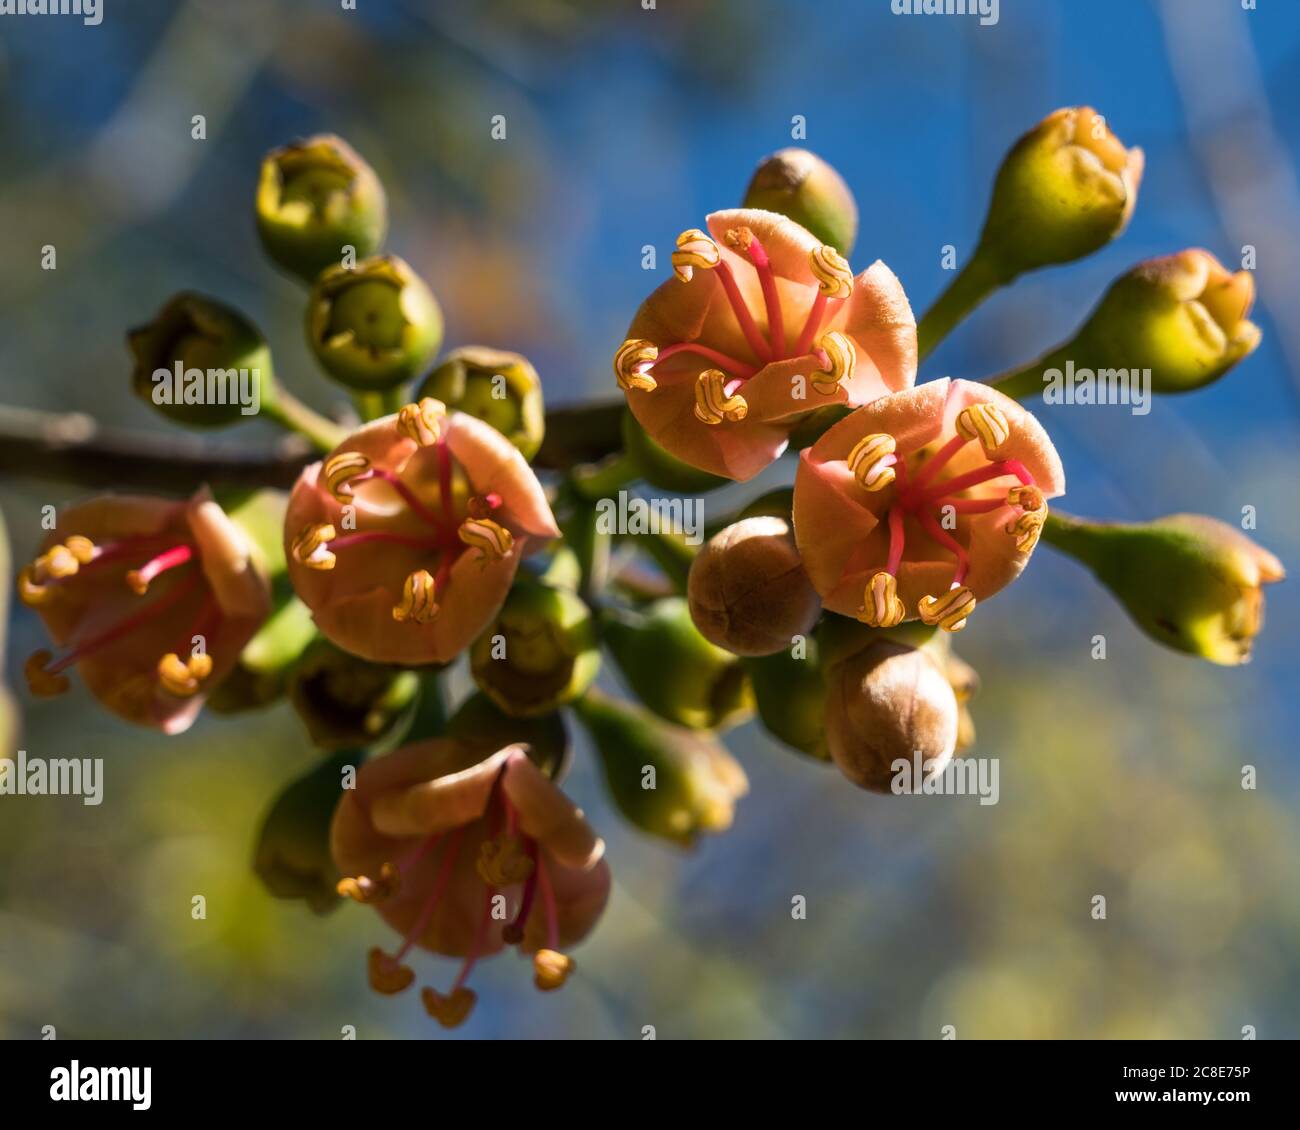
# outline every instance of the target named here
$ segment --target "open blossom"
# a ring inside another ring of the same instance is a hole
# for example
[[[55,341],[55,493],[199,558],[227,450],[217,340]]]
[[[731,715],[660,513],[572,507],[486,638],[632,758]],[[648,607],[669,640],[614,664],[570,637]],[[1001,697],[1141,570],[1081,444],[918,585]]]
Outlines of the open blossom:
[[[477,961],[514,944],[533,956],[535,985],[545,991],[560,988],[575,967],[565,951],[591,932],[607,901],[611,880],[602,840],[595,835],[580,812],[516,744],[479,761],[483,749],[448,737],[413,744],[361,766],[354,790],[346,791],[336,811],[331,832],[332,854],[343,876],[339,893],[376,906],[384,920],[404,938],[394,953],[371,949],[368,962],[371,987],[382,993],[397,993],[411,986],[416,974],[404,961],[415,946],[463,961],[446,994],[427,986],[421,993],[426,1010],[446,1028],[462,1023],[476,1000],[466,982]]]
[[[28,659],[25,670],[32,693],[43,696],[59,695],[70,687],[67,671],[74,666],[92,693],[117,716],[173,734],[189,728],[210,691],[234,666],[242,649],[270,613],[269,585],[245,534],[204,491],[187,502],[144,496],[102,496],[63,511],[36,559],[18,574],[19,597],[38,612],[62,654],[41,650]]]
[[[708,216],[708,233],[693,229],[680,235],[672,260],[676,278],[661,285],[639,309],[613,364],[634,416],[656,442],[690,466],[736,480],[750,479],[781,454],[800,415],[831,405],[860,405],[913,384],[917,362],[916,324],[902,285],[879,260],[856,277],[840,253],[785,216],[756,209],[731,209]]]
[[[997,592],[1020,573],[1037,542],[1046,514],[1046,500],[1064,493],[1064,473],[1058,455],[1042,426],[1021,405],[983,384],[944,378],[883,398],[843,419],[802,454],[794,492],[794,528],[805,569],[828,609],[880,628],[917,618],[950,631],[960,630],[976,604]]]
[[[345,650],[375,662],[418,664],[450,662],[488,624],[505,599],[530,539],[557,537],[559,532],[538,480],[516,448],[491,426],[465,413],[447,412],[441,402],[427,398],[356,430],[323,461],[306,467],[294,488],[285,519],[286,552],[292,584],[325,635]]]

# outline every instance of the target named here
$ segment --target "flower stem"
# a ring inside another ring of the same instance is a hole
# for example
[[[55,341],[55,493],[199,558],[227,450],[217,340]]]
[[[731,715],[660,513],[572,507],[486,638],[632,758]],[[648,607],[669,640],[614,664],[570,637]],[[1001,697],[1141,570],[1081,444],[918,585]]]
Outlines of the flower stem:
[[[328,452],[338,445],[346,436],[346,430],[312,409],[278,384],[271,395],[264,399],[260,413],[287,430],[300,435],[307,439],[322,452]]]
[[[353,394],[353,401],[363,420],[369,421],[398,412],[409,401],[405,385],[400,385],[394,388],[379,391],[357,392]]]
[[[1037,360],[1017,369],[1013,369],[988,380],[989,385],[1013,399],[1023,399],[1041,393],[1044,387],[1044,376],[1048,369],[1063,369],[1065,360],[1071,346],[1067,344],[1058,347]]]
[[[585,499],[595,501],[608,497],[633,481],[638,477],[638,467],[635,459],[629,454],[624,452],[596,467],[575,470],[571,480],[577,492]]]
[[[996,290],[1010,282],[1012,277],[984,251],[978,247],[974,255],[921,319],[917,329],[920,360],[926,358],[970,312]]]

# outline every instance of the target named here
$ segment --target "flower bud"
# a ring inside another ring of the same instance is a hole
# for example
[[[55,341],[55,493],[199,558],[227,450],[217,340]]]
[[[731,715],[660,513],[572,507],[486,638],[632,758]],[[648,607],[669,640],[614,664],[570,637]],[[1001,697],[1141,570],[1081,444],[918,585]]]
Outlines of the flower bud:
[[[852,193],[838,172],[823,159],[805,149],[791,147],[776,152],[762,161],[755,172],[746,191],[742,206],[780,213],[799,223],[822,242],[831,246],[847,257],[852,251],[858,228],[858,209]]]
[[[356,260],[368,257],[380,249],[387,229],[387,207],[384,189],[373,169],[341,139],[332,135],[320,135],[270,151],[263,160],[256,200],[257,227],[264,249],[276,264],[311,283],[322,270],[340,263],[348,246],[354,249]]]
[[[1246,318],[1254,299],[1254,283],[1249,271],[1230,272],[1205,250],[1193,249],[1143,262],[1114,282],[1073,341],[1058,351],[1078,365],[1098,370],[1107,368],[1150,369],[1152,390],[1161,393],[1191,391],[1215,381],[1256,348],[1261,338],[1260,328]]]
[[[137,396],[176,423],[201,428],[226,426],[248,419],[245,410],[257,410],[275,394],[271,352],[261,332],[239,312],[221,302],[189,291],[174,295],[149,324],[129,331],[126,342],[133,358],[132,387]]]
[[[765,730],[791,748],[823,761],[829,760],[825,733],[826,687],[824,675],[818,656],[816,641],[809,637],[800,658],[789,648],[768,656],[746,659],[743,664],[751,680],[759,718]]]
[[[526,718],[547,714],[585,693],[601,667],[592,612],[576,593],[529,580],[517,580],[499,613],[470,648],[470,667],[477,685],[506,714]]]
[[[604,639],[632,691],[647,707],[669,721],[695,729],[715,729],[743,722],[753,711],[753,693],[744,670],[734,655],[708,641],[694,625],[686,598],[670,597],[655,601],[646,612],[610,611],[604,625]]]
[[[522,355],[482,346],[468,346],[453,351],[424,380],[415,399],[431,397],[445,404],[448,408],[461,411],[485,421],[511,441],[527,460],[531,460],[541,446],[545,431],[545,417],[541,382],[533,366]]]
[[[726,831],[732,824],[735,801],[749,791],[747,778],[740,765],[714,737],[665,723],[644,709],[591,691],[574,708],[588,730],[600,756],[611,795],[624,817],[646,832],[691,847],[700,834]]]
[[[1282,580],[1286,574],[1281,562],[1234,527],[1204,515],[1178,514],[1141,524],[1090,522],[1056,515],[1050,519],[1043,535],[1055,546],[1084,563],[1111,590],[1146,634],[1167,646],[1224,666],[1248,662],[1253,641],[1262,624],[1264,601],[1261,585]]]
[[[623,413],[622,434],[625,451],[632,461],[638,478],[660,489],[682,494],[700,494],[727,485],[729,480],[696,468],[673,456],[655,441],[637,421],[631,412]]]
[[[344,752],[327,759],[283,790],[273,803],[262,824],[255,851],[254,870],[270,894],[275,898],[304,901],[315,913],[324,915],[341,904],[335,889],[340,878],[330,852],[330,829],[333,815],[342,794],[342,771],[345,766],[360,764],[365,755],[355,752]]]
[[[692,563],[688,585],[689,610],[696,626],[707,640],[739,656],[768,655],[791,648],[795,636],[805,636],[816,622],[821,610],[820,599],[804,572],[788,520],[775,517],[752,517],[732,524],[711,539]]]
[[[1082,107],[1056,110],[1025,135],[1011,149],[998,172],[978,254],[996,263],[1005,282],[1027,270],[1069,262],[1097,251],[1122,231],[1133,212],[1144,165],[1142,150],[1124,147],[1094,109]]]
[[[323,639],[314,643],[295,670],[289,684],[289,697],[315,744],[324,749],[389,747],[402,739],[414,713],[419,695],[419,676],[413,671],[361,660]]]
[[[527,718],[511,717],[500,710],[486,694],[476,693],[465,700],[448,721],[446,735],[465,744],[492,751],[514,745],[522,746],[531,761],[552,781],[558,784],[564,780],[572,760],[572,749],[562,714],[558,712]]]
[[[416,376],[442,343],[443,321],[440,307],[426,284],[403,260],[395,256],[381,256],[359,262],[355,268],[333,267],[323,272],[314,284],[308,304],[307,341],[318,362],[332,378],[357,391],[380,391],[393,388]]]
[[[958,703],[945,674],[930,652],[892,639],[878,639],[849,658],[831,667],[827,676],[826,738],[831,757],[847,778],[861,788],[888,793],[898,760],[911,763],[918,755],[928,774],[941,772],[954,753],[959,733]]]

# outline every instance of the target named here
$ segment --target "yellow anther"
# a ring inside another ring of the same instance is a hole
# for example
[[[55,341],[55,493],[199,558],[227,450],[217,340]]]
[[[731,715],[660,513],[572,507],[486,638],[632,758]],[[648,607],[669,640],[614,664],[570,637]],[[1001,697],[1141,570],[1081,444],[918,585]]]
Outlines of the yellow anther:
[[[92,540],[80,535],[72,535],[64,541],[64,547],[82,565],[88,564],[96,557],[96,547]]]
[[[429,987],[422,988],[421,999],[428,1014],[443,1027],[448,1029],[457,1027],[464,1022],[472,1010],[477,1000],[476,993],[464,986],[460,986],[446,996]]]
[[[211,656],[206,653],[194,653],[185,662],[175,653],[168,653],[159,660],[157,667],[158,678],[164,690],[176,697],[190,697],[199,692],[202,682],[211,675],[213,664]]]
[[[896,441],[891,435],[884,433],[872,433],[857,442],[848,455],[846,461],[849,468],[857,480],[866,490],[874,492],[882,490],[895,480],[896,474],[892,462],[886,462],[896,452]]]
[[[17,591],[22,602],[29,607],[33,607],[47,603],[55,594],[55,588],[37,582],[34,578],[32,566],[27,566],[20,571],[17,578]]]
[[[42,558],[38,558],[36,565],[38,572],[42,571],[52,577],[56,578],[62,578],[76,574],[80,567],[80,563],[76,555],[67,547],[60,544],[52,547]]]
[[[47,669],[53,657],[49,650],[38,650],[27,659],[24,665],[24,673],[31,693],[39,697],[53,697],[64,693],[70,688],[70,683],[66,676],[59,673],[51,673]]]
[[[1018,507],[1025,511],[1033,512],[1043,509],[1046,504],[1041,490],[1036,485],[1026,484],[1012,487],[1008,492],[1007,497],[1008,504]]]
[[[516,836],[503,836],[497,839],[487,840],[482,843],[476,865],[479,876],[489,887],[502,888],[525,882],[533,873],[534,863],[525,850],[522,840]]]
[[[463,543],[480,551],[480,562],[503,560],[513,549],[514,538],[509,530],[492,519],[471,517],[462,522],[458,530],[458,536]]]
[[[333,569],[336,562],[336,556],[328,548],[328,543],[337,537],[336,528],[330,523],[317,523],[305,527],[294,540],[291,547],[292,556],[297,563],[311,569],[326,571]]]
[[[980,403],[967,406],[960,411],[956,420],[956,427],[959,434],[967,439],[979,439],[986,455],[992,457],[995,453],[1010,437],[1010,427],[1005,414],[1000,408],[992,404]]]
[[[133,569],[128,571],[125,576],[125,581],[128,587],[137,595],[143,595],[148,591],[149,582],[142,570]]]
[[[435,599],[435,580],[427,570],[416,570],[407,576],[404,583],[401,601],[392,609],[392,618],[398,622],[411,622],[422,624],[430,622],[438,615],[440,608]]]
[[[1033,551],[1039,540],[1046,516],[1046,508],[1025,512],[1004,527],[1006,533],[1016,538],[1016,548],[1018,552],[1027,554]]]
[[[370,462],[368,458],[359,452],[341,452],[326,461],[323,467],[323,476],[326,487],[331,495],[339,502],[346,503],[352,499],[353,493],[350,485],[352,480],[369,470]]]
[[[627,391],[653,391],[657,386],[657,381],[649,372],[658,357],[658,348],[651,342],[644,339],[627,339],[617,351],[614,361],[614,369],[619,387]]]
[[[400,873],[392,862],[386,862],[381,865],[378,877],[358,876],[341,879],[335,887],[339,895],[364,904],[371,904],[390,897],[400,889]]]
[[[975,610],[976,600],[970,590],[963,585],[956,585],[940,597],[924,596],[918,603],[918,610],[924,623],[931,626],[938,626],[946,631],[957,632],[965,627],[968,617]]]
[[[369,950],[367,958],[367,970],[370,987],[376,992],[386,995],[398,994],[408,988],[414,981],[414,971],[409,967],[398,962],[377,946]]]
[[[736,228],[728,229],[724,234],[724,241],[730,249],[740,254],[746,254],[755,238],[753,231],[748,227],[743,225]]]
[[[399,410],[397,424],[398,432],[423,447],[435,444],[440,438],[447,410],[444,403],[430,397],[424,397],[417,403],[408,404]]]
[[[534,957],[534,984],[540,991],[553,991],[562,987],[577,966],[573,959],[557,951],[543,948],[538,950]]]
[[[695,388],[695,404],[694,413],[697,419],[708,425],[720,425],[723,421],[736,422],[744,420],[748,413],[748,404],[744,397],[736,393],[728,395],[725,390],[726,375],[719,369],[707,369],[698,376]]]
[[[905,619],[906,611],[902,600],[898,597],[896,576],[882,570],[872,575],[864,589],[863,604],[857,611],[856,618],[861,622],[875,628],[893,628]]]
[[[818,281],[820,294],[827,298],[848,299],[852,294],[854,282],[852,271],[846,259],[831,245],[821,245],[810,253],[810,269]]]
[[[812,375],[813,387],[820,393],[828,395],[835,393],[842,383],[852,378],[856,363],[856,348],[851,338],[837,331],[825,334],[818,343],[818,347],[827,355],[827,368],[815,371]]]
[[[711,269],[717,266],[721,258],[720,251],[715,241],[704,232],[698,229],[690,229],[680,234],[676,242],[677,249],[670,258],[677,278],[683,282],[691,282],[694,268]]]

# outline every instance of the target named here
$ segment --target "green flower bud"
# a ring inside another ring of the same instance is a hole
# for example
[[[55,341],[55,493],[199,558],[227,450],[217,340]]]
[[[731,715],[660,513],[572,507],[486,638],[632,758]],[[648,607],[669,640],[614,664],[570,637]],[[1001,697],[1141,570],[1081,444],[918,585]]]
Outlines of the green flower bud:
[[[426,284],[403,260],[395,256],[381,256],[359,262],[353,270],[338,266],[324,271],[313,286],[308,305],[307,330],[308,345],[324,370],[337,381],[359,392],[389,390],[417,376],[442,343],[443,321],[440,307]]]
[[[1239,665],[1249,660],[1252,643],[1262,624],[1264,601],[1261,585],[1284,579],[1283,563],[1236,528],[1204,515],[1178,514],[1141,524],[1089,522],[1053,513],[1044,527],[1044,538],[1085,565],[1116,595],[1143,632],[1165,645],[1221,665]]]
[[[654,601],[645,612],[611,611],[604,623],[604,639],[631,690],[645,705],[665,719],[693,729],[715,729],[737,724],[750,716],[754,708],[753,692],[744,669],[733,654],[709,642],[694,624],[686,598],[670,597]]]
[[[135,394],[174,422],[200,428],[221,427],[244,421],[273,399],[275,389],[270,348],[260,331],[238,311],[221,302],[189,291],[172,296],[150,324],[129,331],[126,341],[133,358],[132,387]]]
[[[534,717],[550,713],[583,694],[595,679],[601,663],[594,621],[585,601],[571,591],[522,578],[515,584],[496,618],[470,648],[470,667],[477,685],[501,710],[515,717]]]
[[[630,412],[624,412],[622,420],[622,434],[625,452],[629,458],[636,477],[660,489],[680,494],[701,494],[729,484],[729,480],[695,468],[673,456],[651,438]]]
[[[855,243],[858,227],[858,209],[852,193],[838,172],[821,158],[805,149],[791,147],[779,151],[764,159],[757,168],[746,191],[742,206],[780,213],[796,221],[823,242],[837,249],[843,256],[848,257]]]
[[[688,584],[689,607],[695,625],[707,640],[739,656],[760,656],[788,650],[798,637],[807,636],[821,613],[820,599],[803,569],[789,521],[778,517],[752,517],[732,524],[713,537],[695,559],[691,567]]]
[[[1099,250],[1123,230],[1133,212],[1144,165],[1143,152],[1137,148],[1126,149],[1092,108],[1082,107],[1057,110],[1021,138],[1008,153],[997,175],[978,255],[998,265],[1004,283],[1025,271],[1075,260]]]
[[[735,801],[749,790],[747,778],[740,765],[714,737],[668,724],[643,709],[591,691],[574,708],[590,734],[602,762],[612,799],[626,818],[642,830],[684,846],[692,846],[700,834],[722,832],[732,825]]]
[[[289,785],[274,801],[262,824],[255,849],[254,870],[272,896],[279,899],[302,900],[317,914],[327,914],[341,903],[335,887],[340,878],[330,852],[330,829],[334,812],[341,794],[344,766],[359,765],[364,759],[364,753],[346,752],[332,757]]]
[[[316,745],[324,749],[391,747],[400,742],[414,714],[419,694],[420,681],[417,672],[365,661],[342,650],[323,638],[312,645],[291,675],[288,696]]]
[[[456,409],[485,421],[508,438],[527,459],[531,460],[541,446],[545,431],[545,417],[541,382],[533,366],[522,355],[482,346],[469,346],[454,350],[424,380],[415,399],[431,397],[442,402],[450,409]]]
[[[529,758],[553,781],[559,783],[566,776],[572,760],[572,748],[564,721],[559,711],[528,718],[511,717],[503,712],[485,694],[477,693],[468,698],[456,711],[447,724],[447,735],[482,748],[485,756],[513,744],[523,744]]]
[[[346,142],[332,135],[320,135],[273,150],[263,159],[256,201],[257,228],[265,251],[281,267],[311,283],[323,269],[340,264],[348,246],[354,249],[356,260],[371,256],[381,248],[387,228],[387,207],[384,189],[373,169]]]
[[[751,680],[759,718],[763,726],[771,735],[792,748],[819,760],[827,761],[831,757],[826,746],[825,721],[827,690],[815,640],[811,638],[806,641],[800,658],[790,648],[765,657],[745,659],[744,666]]]
[[[827,670],[826,741],[832,759],[848,779],[860,787],[877,792],[889,792],[897,760],[911,763],[918,754],[928,773],[941,772],[954,753],[959,733],[959,707],[945,672],[930,651],[890,639],[879,639]]]
[[[1114,283],[1071,343],[1056,351],[1059,356],[1096,371],[1109,368],[1150,369],[1152,390],[1161,393],[1190,391],[1215,381],[1256,348],[1262,336],[1258,327],[1246,318],[1254,300],[1254,284],[1250,271],[1229,272],[1208,252],[1193,248],[1176,254],[1143,262]]]

